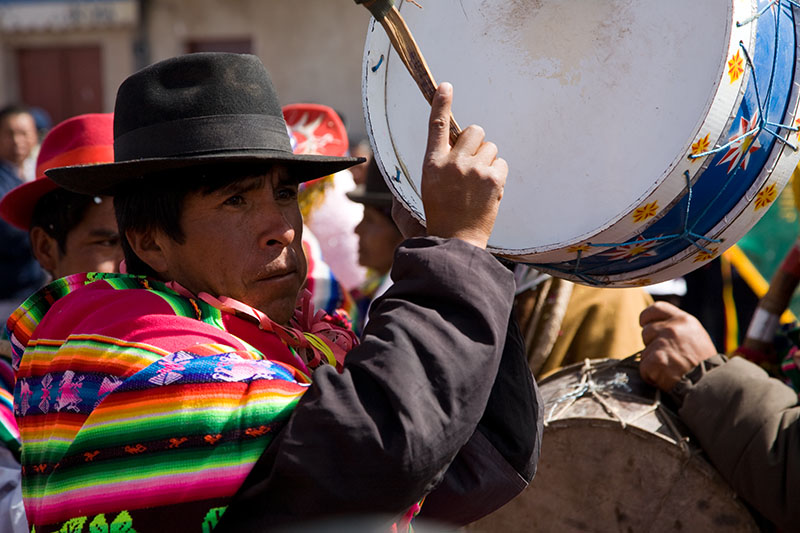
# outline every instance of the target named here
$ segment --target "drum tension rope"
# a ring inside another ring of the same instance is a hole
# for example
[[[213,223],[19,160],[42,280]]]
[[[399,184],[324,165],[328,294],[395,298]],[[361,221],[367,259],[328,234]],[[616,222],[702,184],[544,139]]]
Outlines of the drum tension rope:
[[[685,240],[703,252],[710,255],[714,253],[697,241],[701,240],[711,243],[721,243],[721,239],[713,239],[694,232],[696,226],[723,195],[728,186],[736,177],[741,167],[737,165],[736,169],[729,175],[727,180],[690,227],[689,219],[692,195],[691,175],[686,170],[686,207],[684,213],[684,227],[682,232],[669,235],[645,238],[640,237],[635,240],[619,243],[585,243],[593,248],[615,248],[661,241],[662,246],[678,240]],[[755,124],[752,129],[711,150],[698,154],[689,154],[689,158],[694,160],[711,155],[717,155],[749,137],[756,137],[764,133],[795,151],[799,149],[777,131],[782,129],[791,132],[800,131],[796,126],[772,122],[768,120],[769,109],[765,109],[759,92],[755,69],[750,55],[744,43],[739,44],[753,77],[753,82],[758,108]],[[568,262],[545,265],[548,269],[576,276],[587,284],[598,286],[604,285],[603,280],[594,276],[592,271],[604,267],[581,267],[583,250],[578,249],[574,266]],[[770,8],[777,6],[775,18],[775,45],[773,49],[773,66],[777,60],[781,13],[784,6],[794,7],[800,9],[800,4],[794,0],[772,0],[756,14],[744,21],[736,22],[739,27],[751,23],[765,14]],[[765,99],[768,107],[775,79],[770,77],[767,93]]]

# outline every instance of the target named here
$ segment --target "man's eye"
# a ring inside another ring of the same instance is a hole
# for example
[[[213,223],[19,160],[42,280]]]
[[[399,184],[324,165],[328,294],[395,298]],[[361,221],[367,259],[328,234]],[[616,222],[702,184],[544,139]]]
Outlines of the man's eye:
[[[229,206],[239,206],[243,204],[244,200],[243,196],[239,195],[233,195],[225,200],[222,204]]]
[[[298,192],[297,188],[293,187],[282,187],[276,190],[276,198],[283,200],[288,200],[297,198]]]
[[[110,247],[110,248],[119,246],[120,245],[120,241],[118,237],[114,238],[112,238],[103,240],[99,242],[100,245],[106,247]]]

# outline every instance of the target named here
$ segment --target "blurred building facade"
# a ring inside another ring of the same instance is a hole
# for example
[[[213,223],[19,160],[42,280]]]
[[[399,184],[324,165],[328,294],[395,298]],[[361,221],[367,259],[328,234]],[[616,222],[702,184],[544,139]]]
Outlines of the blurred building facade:
[[[183,53],[202,51],[225,51],[255,53],[268,66],[283,102],[319,102],[333,107],[342,114],[352,135],[364,135],[360,90],[363,49],[370,13],[349,0],[0,0],[0,104],[19,102],[45,109],[56,122],[79,113],[112,111],[117,87],[132,72],[152,62]]]

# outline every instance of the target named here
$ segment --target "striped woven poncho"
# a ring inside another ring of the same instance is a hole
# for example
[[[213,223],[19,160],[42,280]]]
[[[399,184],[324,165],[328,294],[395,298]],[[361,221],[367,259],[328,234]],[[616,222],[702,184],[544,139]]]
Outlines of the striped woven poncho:
[[[22,436],[23,491],[29,523],[38,531],[211,531],[254,464],[287,419],[310,382],[311,371],[320,364],[341,364],[340,357],[356,338],[324,319],[298,316],[302,329],[281,328],[241,306],[207,297],[206,302],[156,281],[122,274],[81,274],[55,281],[30,298],[8,320],[17,377],[14,395],[15,412]]]

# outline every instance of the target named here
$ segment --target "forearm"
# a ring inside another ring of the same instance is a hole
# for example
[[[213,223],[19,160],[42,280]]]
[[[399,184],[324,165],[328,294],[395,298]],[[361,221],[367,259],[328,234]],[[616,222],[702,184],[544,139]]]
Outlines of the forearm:
[[[436,485],[459,450],[469,440],[483,414],[500,363],[513,296],[513,277],[486,252],[459,241],[428,238],[407,241],[398,249],[393,270],[394,286],[374,305],[361,347],[349,352],[342,375],[323,368],[314,374],[314,383],[301,400],[288,423],[259,461],[221,524],[264,526],[339,514],[399,514]],[[254,518],[252,509],[261,510]]]
[[[795,392],[777,380],[769,378],[763,370],[741,358],[735,358],[711,370],[683,393],[683,404],[680,413],[714,464],[740,495],[766,517],[782,528],[793,531],[800,522],[800,508],[796,503],[800,498],[800,410]]]

